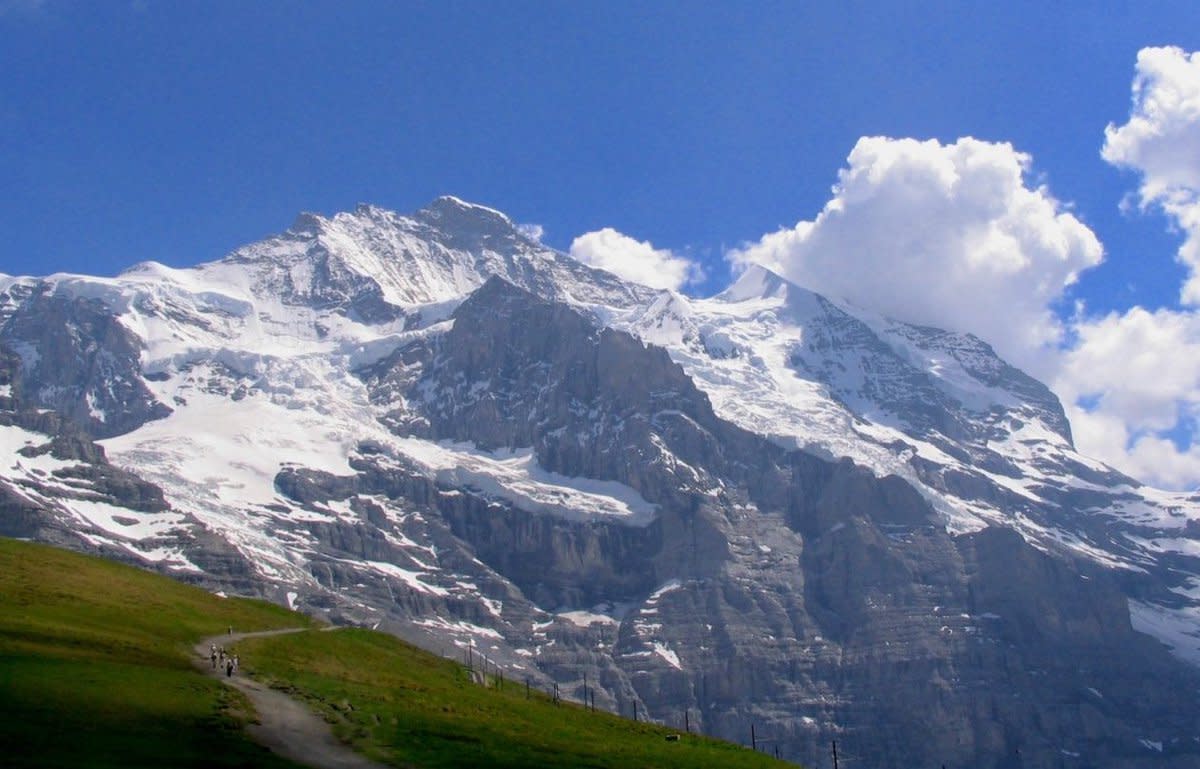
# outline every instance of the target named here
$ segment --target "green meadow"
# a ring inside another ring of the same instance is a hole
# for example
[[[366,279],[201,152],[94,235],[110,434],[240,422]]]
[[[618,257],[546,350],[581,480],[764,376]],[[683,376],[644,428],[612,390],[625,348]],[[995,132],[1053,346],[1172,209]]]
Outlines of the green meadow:
[[[195,642],[229,627],[261,629],[311,624],[311,620],[263,602],[223,598],[145,571],[40,545],[0,539],[0,752],[7,767],[290,767],[248,739],[242,729],[251,716],[243,696],[192,668],[191,649]]]
[[[768,757],[729,743],[686,734],[668,742],[675,731],[553,701],[512,681],[501,687],[495,678],[480,686],[460,664],[431,655],[384,634],[354,628],[319,633],[312,619],[263,602],[217,596],[145,571],[44,546],[0,539],[0,755],[8,767],[293,767],[252,742],[243,729],[255,716],[242,695],[192,667],[192,645],[231,626],[246,631],[308,626],[312,631],[238,642],[243,671],[303,700],[324,715],[340,738],[381,763],[404,767],[651,767],[676,768],[785,766]]]

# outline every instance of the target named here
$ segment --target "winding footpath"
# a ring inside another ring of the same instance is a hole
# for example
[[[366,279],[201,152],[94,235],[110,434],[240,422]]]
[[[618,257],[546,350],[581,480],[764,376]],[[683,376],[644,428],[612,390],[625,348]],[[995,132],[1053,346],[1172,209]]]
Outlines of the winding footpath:
[[[228,646],[240,640],[302,632],[307,628],[291,628],[278,630],[245,633],[223,634],[204,639],[194,646],[198,658],[197,667],[244,693],[251,702],[258,715],[259,723],[247,726],[247,731],[256,741],[282,757],[316,769],[385,769],[382,765],[373,762],[349,749],[345,744],[336,739],[327,723],[301,702],[240,674],[227,678],[223,669],[212,670],[210,659],[210,645]]]

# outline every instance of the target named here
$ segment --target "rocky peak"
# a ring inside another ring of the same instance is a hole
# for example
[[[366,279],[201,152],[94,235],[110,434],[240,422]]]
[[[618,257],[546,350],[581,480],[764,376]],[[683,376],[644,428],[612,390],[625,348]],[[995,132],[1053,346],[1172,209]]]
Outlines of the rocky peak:
[[[977,384],[966,383],[972,387],[982,386],[992,390],[1008,394],[1014,403],[1021,403],[1048,428],[1062,438],[1068,448],[1074,448],[1070,426],[1059,398],[1044,384],[1002,359],[989,344],[972,334],[953,332],[931,327],[903,323],[889,320],[876,329],[880,336],[901,355],[915,358],[920,366],[941,371],[945,368],[937,359],[948,357],[960,366],[962,372]]]
[[[444,399],[430,416],[441,437],[474,440],[488,446],[536,445],[546,435],[570,425],[569,433],[589,428],[589,420],[612,418],[639,410],[651,415],[662,409],[685,412],[704,423],[714,419],[707,399],[662,348],[648,346],[629,334],[602,327],[565,304],[546,300],[495,276],[463,302],[453,315],[454,325],[446,337],[438,365],[428,373],[437,379],[436,389],[447,393],[463,389],[462,397]]]
[[[319,214],[310,212],[300,212],[288,229],[286,233],[304,237],[314,237],[319,234],[327,222],[325,218]]]
[[[491,276],[498,276],[546,298],[565,299],[575,305],[627,306],[650,292],[627,284],[612,275],[587,266],[525,237],[508,217],[496,210],[447,196],[408,216],[376,206],[361,203],[355,210],[328,216],[302,213],[285,233],[239,249],[214,265],[201,266],[201,270],[231,266],[248,272],[254,292],[266,299],[282,298],[285,303],[356,316],[369,322],[390,321],[423,305],[457,300],[479,287]]]
[[[479,315],[481,311],[485,314],[508,315],[516,312],[542,310],[548,309],[552,304],[499,276],[491,276],[477,289],[469,295],[452,316],[457,319],[473,317]]]
[[[542,250],[536,244],[521,233],[513,221],[503,213],[485,206],[470,203],[451,196],[443,196],[413,214],[410,221],[417,231],[453,249],[478,254],[485,251],[507,254],[519,253],[528,250]]]
[[[415,214],[415,218],[447,231],[474,232],[482,234],[506,234],[511,231],[515,231],[515,226],[511,219],[500,211],[481,205],[468,202],[453,196],[446,195],[438,198]]]
[[[789,281],[764,266],[752,264],[743,272],[733,284],[715,298],[722,301],[739,302],[754,299],[777,298],[786,298],[789,288],[795,288]]]
[[[989,344],[973,335],[902,322],[836,301],[796,285],[759,264],[748,267],[731,287],[713,299],[722,305],[736,305],[739,316],[774,326],[793,326],[798,338],[790,351],[789,366],[803,379],[820,383],[849,410],[861,417],[895,427],[922,439],[984,444],[1002,438],[1001,431],[1036,419],[1058,437],[1063,448],[1072,448],[1070,428],[1060,401],[1046,386],[1000,358]],[[950,445],[942,448],[954,454]]]

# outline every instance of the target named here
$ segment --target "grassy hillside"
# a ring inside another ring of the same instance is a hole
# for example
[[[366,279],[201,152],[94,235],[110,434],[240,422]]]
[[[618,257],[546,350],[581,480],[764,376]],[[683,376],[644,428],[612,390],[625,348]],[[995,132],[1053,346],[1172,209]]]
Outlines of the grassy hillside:
[[[0,752],[6,767],[291,767],[244,737],[242,728],[248,716],[246,703],[239,694],[193,670],[190,659],[192,643],[227,628],[262,629],[310,623],[307,619],[263,602],[227,599],[137,569],[44,546],[0,539]]]
[[[786,765],[737,745],[693,735],[679,735],[679,741],[667,741],[666,736],[680,732],[566,704],[555,706],[546,696],[535,694],[528,700],[523,683],[508,681],[501,690],[493,678],[487,688],[471,681],[460,663],[435,657],[384,634],[353,629],[246,640],[235,647],[257,676],[283,686],[287,681],[335,724],[335,732],[375,759],[403,766],[436,767],[624,768],[777,767]]]
[[[262,602],[222,598],[141,570],[38,545],[0,539],[0,752],[5,766],[136,767],[292,767],[249,741],[241,730],[251,715],[241,695],[191,667],[191,645],[232,625],[242,631],[313,625],[308,618]],[[511,683],[502,690],[472,683],[461,665],[432,656],[381,633],[350,629],[245,640],[237,644],[244,670],[322,709],[341,737],[381,762],[408,767],[765,767],[782,765],[738,746],[689,735],[668,743],[668,730],[552,702]]]

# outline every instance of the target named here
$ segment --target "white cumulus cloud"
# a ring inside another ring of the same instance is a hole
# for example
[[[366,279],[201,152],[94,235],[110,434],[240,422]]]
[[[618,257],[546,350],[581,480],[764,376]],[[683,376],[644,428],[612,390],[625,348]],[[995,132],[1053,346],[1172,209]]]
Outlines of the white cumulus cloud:
[[[1151,312],[1137,306],[1123,313],[1112,313],[1096,319],[1081,319],[1075,325],[1078,342],[1064,353],[1053,387],[1063,400],[1072,423],[1076,444],[1083,452],[1103,460],[1137,478],[1156,484],[1175,488],[1194,487],[1200,480],[1200,447],[1189,437],[1200,409],[1200,317],[1195,312],[1164,309]],[[1179,447],[1168,436],[1182,429],[1186,445]]]
[[[1073,318],[1061,317],[1061,302],[1080,273],[1101,264],[1104,250],[1093,232],[1042,185],[1029,182],[1031,159],[1008,144],[964,138],[952,143],[864,136],[853,148],[827,203],[816,217],[767,235],[727,255],[736,266],[759,262],[808,288],[902,320],[975,333],[994,345],[1005,358],[1050,383],[1065,404],[1079,449],[1151,484],[1183,489],[1200,485],[1200,442],[1192,439],[1200,411],[1200,313],[1189,307],[1151,312],[1139,307],[1096,316],[1080,304]],[[1128,126],[1108,129],[1105,157],[1143,172],[1142,203],[1163,206],[1193,244],[1200,244],[1200,208],[1192,169],[1200,147],[1200,109],[1184,113],[1192,91],[1180,82],[1199,57],[1170,49],[1154,49],[1158,53],[1140,55],[1133,114]],[[1138,121],[1148,115],[1169,115],[1170,130],[1145,127]],[[1170,81],[1175,96],[1165,96],[1157,85]],[[1153,144],[1167,134],[1173,137],[1163,148]],[[1173,166],[1173,156],[1192,159]]]
[[[1095,403],[1099,409],[1117,414],[1134,430],[1168,430],[1175,426],[1183,414],[1200,403],[1200,318],[1194,313],[1162,309],[1152,312],[1136,307],[1123,313],[1111,313],[1098,319],[1079,321],[1075,326],[1079,342],[1064,353],[1061,377],[1063,394],[1072,398]]]
[[[1190,305],[1200,305],[1200,52],[1187,53],[1177,47],[1150,47],[1139,51],[1133,85],[1133,104],[1128,122],[1120,126],[1108,125],[1101,155],[1112,164],[1138,172],[1141,176],[1139,194],[1142,206],[1160,206],[1186,235],[1177,257],[1189,269],[1189,276],[1181,290],[1181,302]]]
[[[1200,303],[1200,52],[1187,53],[1176,47],[1153,47],[1140,50],[1136,62],[1129,120],[1123,125],[1108,124],[1101,156],[1111,164],[1139,173],[1138,197],[1142,208],[1160,207],[1184,236],[1176,258],[1189,270],[1179,293],[1180,308],[1149,311],[1139,306],[1097,317],[1076,319],[1074,346],[1065,352],[1054,385],[1067,408],[1079,448],[1147,482],[1181,489],[1200,486],[1200,432],[1197,428],[1200,409]]]
[[[1079,272],[1100,263],[1104,251],[1093,233],[1043,188],[1026,182],[1031,159],[1008,144],[963,138],[953,143],[864,136],[854,147],[826,205],[815,219],[775,232],[730,254],[735,266],[757,262],[810,289],[904,320],[975,333],[1018,363],[1040,370],[1032,362],[1060,339],[1063,327],[1050,307],[1076,279]]]
[[[579,236],[573,240],[569,252],[572,257],[587,264],[613,273],[625,279],[655,288],[680,290],[683,286],[701,281],[704,276],[699,265],[666,249],[655,249],[650,242],[637,240],[621,233],[612,228],[604,228]]]

